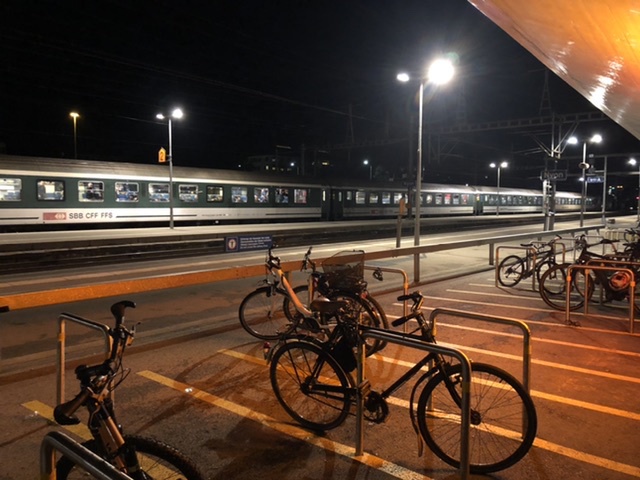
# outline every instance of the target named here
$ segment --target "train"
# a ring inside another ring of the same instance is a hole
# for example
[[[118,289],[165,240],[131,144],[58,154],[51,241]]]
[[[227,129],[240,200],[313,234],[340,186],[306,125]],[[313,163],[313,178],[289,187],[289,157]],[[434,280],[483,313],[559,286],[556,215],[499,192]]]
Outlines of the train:
[[[337,179],[319,179],[290,175],[272,175],[267,173],[171,166],[83,160],[0,155],[0,230],[5,231],[22,231],[30,229],[63,229],[75,226],[94,228],[122,226],[157,226],[171,221],[185,225],[206,225],[224,223],[253,223],[271,221],[338,221],[343,220],[397,218],[400,200],[404,194],[409,205],[415,201],[414,187],[405,184]],[[451,185],[424,183],[421,189],[420,216],[488,215],[499,213],[541,213],[543,206],[542,191],[479,186]],[[569,192],[556,192],[556,212],[579,212],[581,208],[581,194]],[[593,207],[594,199],[587,197],[586,208]]]

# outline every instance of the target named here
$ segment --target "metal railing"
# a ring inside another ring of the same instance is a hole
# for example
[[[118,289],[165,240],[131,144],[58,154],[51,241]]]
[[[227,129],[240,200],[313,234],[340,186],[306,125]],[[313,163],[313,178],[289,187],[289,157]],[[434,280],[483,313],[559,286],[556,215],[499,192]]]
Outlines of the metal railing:
[[[61,432],[54,431],[47,434],[41,443],[40,452],[40,479],[45,480],[56,480],[55,464],[55,451],[59,452],[93,477],[102,480],[131,480],[131,477],[121,472],[115,467],[82,445]]]

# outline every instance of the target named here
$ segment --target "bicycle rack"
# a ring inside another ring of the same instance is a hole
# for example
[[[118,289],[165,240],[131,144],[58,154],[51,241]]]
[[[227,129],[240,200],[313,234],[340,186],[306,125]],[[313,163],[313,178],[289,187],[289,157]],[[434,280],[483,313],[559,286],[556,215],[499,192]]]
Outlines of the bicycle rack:
[[[93,477],[102,480],[131,480],[131,477],[120,471],[115,467],[82,445],[61,432],[54,431],[46,434],[41,443],[40,452],[40,479],[47,480],[53,480],[56,478],[55,469],[55,451],[60,452]]]
[[[58,344],[57,345],[57,403],[58,405],[64,402],[65,369],[66,361],[66,353],[65,349],[66,343],[66,321],[70,321],[94,329],[101,331],[104,335],[105,339],[105,358],[107,358],[111,350],[112,340],[109,334],[109,328],[105,325],[81,317],[70,313],[62,313],[59,317]]]
[[[578,326],[580,323],[571,321],[570,314],[570,298],[572,287],[571,283],[573,278],[572,272],[575,270],[590,270],[616,272],[619,271],[630,274],[631,280],[628,288],[629,292],[629,330],[633,335],[635,322],[634,311],[635,309],[634,302],[636,286],[635,274],[632,269],[618,267],[614,264],[624,264],[628,265],[634,262],[609,260],[595,259],[592,262],[612,264],[609,266],[602,266],[586,264],[587,265],[570,265],[567,272],[566,285],[565,323]],[[584,302],[584,314],[587,315],[588,311],[589,298],[583,294]],[[585,272],[585,292],[588,292],[589,284],[591,280],[589,275]]]
[[[470,402],[471,366],[470,360],[462,351],[452,348],[429,343],[417,336],[404,334],[372,327],[360,326],[361,334],[358,338],[371,338],[431,352],[456,358],[460,361],[462,377],[461,388],[462,392],[460,458],[460,480],[468,480],[470,472],[469,446],[470,426]],[[364,398],[363,391],[368,384],[364,377],[365,351],[364,342],[360,341],[358,345],[357,385],[356,420],[356,456],[361,456],[363,452],[364,434]]]
[[[494,283],[497,288],[501,288],[499,280],[500,250],[527,250],[527,256],[530,252],[532,258],[531,263],[532,261],[531,269],[535,271],[535,269],[537,262],[537,256],[534,248],[521,246],[500,246],[496,248],[495,258]],[[564,263],[566,255],[566,245],[562,242],[557,242],[553,244],[554,256],[559,254],[555,251],[556,245],[560,245],[562,248],[562,258],[561,263]],[[536,276],[531,274],[532,280],[532,290],[537,291],[536,284]],[[545,244],[548,242],[534,241],[535,244]]]
[[[396,273],[402,275],[403,279],[403,293],[404,295],[408,294],[409,288],[409,283],[408,276],[404,270],[396,268],[384,267],[376,267],[364,265],[364,269],[369,270],[379,270],[385,272],[392,273]],[[406,316],[408,312],[406,300],[403,305],[403,316]]]
[[[514,326],[520,329],[523,335],[523,352],[522,356],[523,360],[523,385],[528,394],[530,391],[530,368],[532,352],[531,345],[531,333],[528,325],[524,322],[518,320],[514,320],[501,317],[496,317],[453,309],[441,308],[435,308],[431,313],[429,317],[435,328],[437,315],[445,315],[454,316],[462,318],[487,322]]]

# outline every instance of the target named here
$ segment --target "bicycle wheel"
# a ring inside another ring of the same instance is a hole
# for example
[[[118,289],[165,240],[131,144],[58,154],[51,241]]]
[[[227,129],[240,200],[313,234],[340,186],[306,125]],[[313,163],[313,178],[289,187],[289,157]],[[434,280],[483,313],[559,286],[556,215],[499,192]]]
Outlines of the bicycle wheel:
[[[294,326],[290,318],[288,318],[283,309],[283,295],[278,292],[270,286],[261,287],[250,293],[244,298],[239,308],[239,319],[242,326],[249,334],[260,339],[267,340],[275,340],[279,338],[284,334],[290,333]]]
[[[539,293],[546,304],[555,309],[565,311],[567,303],[567,277],[568,267],[572,264],[558,264],[546,271],[541,278],[539,288]],[[583,272],[579,270],[574,270],[574,277],[571,283],[571,289],[569,295],[569,310],[575,310],[581,307],[584,303],[584,289],[585,277]],[[590,287],[591,295],[593,292],[593,281],[590,281]]]
[[[136,452],[142,471],[127,473],[135,479],[149,478],[170,480],[174,479],[193,480],[204,480],[205,478],[193,461],[174,448],[154,439],[132,435],[124,436],[126,445],[132,447]],[[57,480],[69,480],[87,478],[88,473],[78,466],[70,459],[64,456],[56,464]],[[107,457],[102,448],[94,439],[82,445],[103,458]]]
[[[498,269],[498,279],[500,284],[506,287],[512,287],[518,284],[523,277],[526,271],[526,263],[524,259],[515,255],[510,255],[500,262]]]
[[[537,417],[534,404],[530,396],[516,379],[506,372],[494,366],[478,363],[472,363],[471,400],[471,420],[469,441],[470,463],[470,471],[475,474],[485,474],[505,469],[515,464],[529,451],[535,438],[537,429]],[[461,365],[447,367],[448,378],[455,389],[454,398],[450,392],[442,372],[439,372],[428,381],[420,395],[417,413],[418,424],[422,436],[427,444],[436,455],[451,466],[460,467],[461,416],[460,403],[462,393],[461,388]]]
[[[550,260],[544,260],[536,264],[535,271],[536,275],[536,279],[538,287],[540,286],[542,277],[546,272],[558,264],[552,259]]]
[[[290,416],[303,426],[316,430],[326,430],[334,428],[342,424],[348,415],[351,402],[351,394],[349,389],[352,383],[347,375],[334,358],[317,345],[311,342],[298,340],[282,344],[275,353],[270,363],[270,379],[276,398]]]

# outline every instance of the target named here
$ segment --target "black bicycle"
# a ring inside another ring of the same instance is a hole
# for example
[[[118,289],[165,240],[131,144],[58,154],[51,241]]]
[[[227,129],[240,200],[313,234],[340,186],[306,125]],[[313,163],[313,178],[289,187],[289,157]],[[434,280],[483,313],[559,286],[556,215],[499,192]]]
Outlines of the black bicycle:
[[[313,430],[327,430],[340,426],[351,412],[358,390],[351,373],[357,366],[354,350],[364,329],[342,312],[341,301],[327,303],[325,314],[333,316],[337,324],[326,342],[302,338],[285,338],[269,353],[271,385],[279,402],[290,416],[302,425]],[[533,401],[520,382],[503,370],[488,364],[472,363],[471,393],[470,469],[472,473],[490,473],[510,467],[522,458],[532,446],[537,430],[537,416]],[[382,392],[368,391],[365,398],[366,418],[373,422],[383,422],[389,413],[386,399],[414,376],[421,374],[410,394],[410,414],[415,431],[439,458],[457,468],[460,464],[460,433],[462,394],[461,369],[460,364],[452,364],[442,355],[430,353]],[[412,300],[411,313],[392,322],[395,327],[415,319],[419,325],[410,335],[419,332],[421,340],[436,344],[434,324],[421,313],[423,297],[418,291],[408,295],[398,297],[399,301]]]
[[[89,413],[88,426],[93,438],[82,445],[106,460],[135,480],[168,479],[201,480],[205,478],[191,459],[174,448],[155,439],[134,435],[125,435],[121,426],[116,419],[111,393],[128,375],[131,370],[123,368],[122,359],[125,348],[133,342],[135,329],[128,330],[124,325],[124,312],[127,307],[135,308],[135,303],[128,301],[121,301],[111,306],[111,311],[116,321],[115,327],[108,330],[113,341],[110,356],[104,362],[91,366],[83,365],[76,367],[76,378],[80,381],[81,391],[71,400],[54,408],[54,419],[61,425],[74,425],[80,423],[80,419],[73,414],[81,407],[86,407]],[[70,459],[62,455],[56,465],[57,480],[86,478],[87,473]]]
[[[530,277],[535,273],[538,285],[545,272],[557,264],[556,259],[555,243],[562,238],[557,236],[548,242],[532,242],[520,245],[527,249],[526,253],[524,257],[517,255],[510,255],[504,258],[500,263],[498,267],[498,280],[500,284],[506,287],[512,287],[518,284],[522,280]]]

